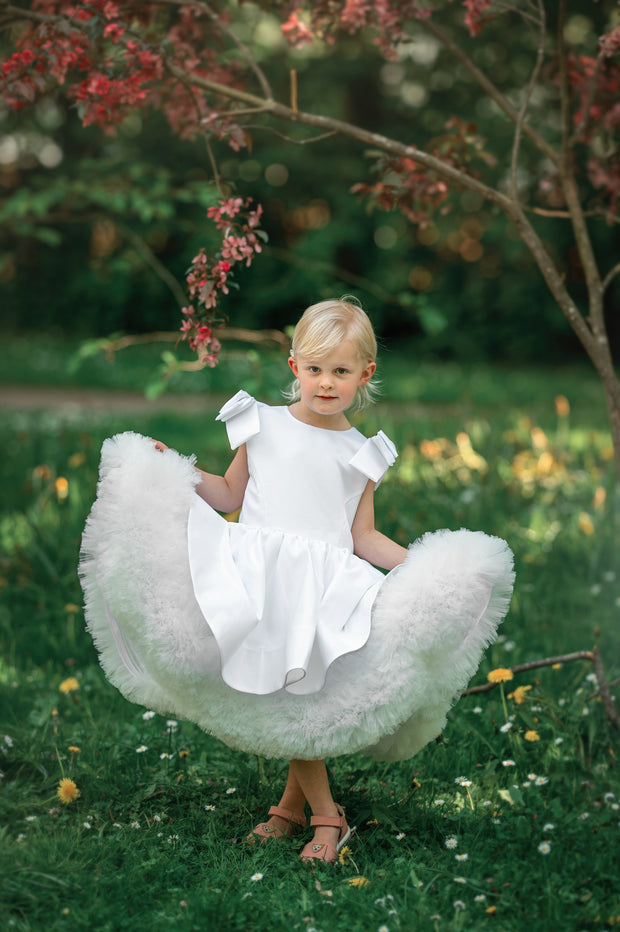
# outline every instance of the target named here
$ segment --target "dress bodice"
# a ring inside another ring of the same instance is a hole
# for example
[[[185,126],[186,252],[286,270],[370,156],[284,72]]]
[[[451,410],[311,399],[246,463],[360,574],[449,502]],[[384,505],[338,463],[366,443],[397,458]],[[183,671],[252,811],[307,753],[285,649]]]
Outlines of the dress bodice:
[[[351,528],[360,499],[369,479],[379,482],[397,455],[394,446],[382,432],[367,440],[355,427],[340,431],[312,426],[295,418],[287,406],[273,407],[257,402],[244,392],[239,392],[220,413],[220,419],[226,421],[232,447],[245,441],[248,455],[249,479],[239,520],[241,524],[256,527],[270,527],[311,539],[321,540],[353,551]]]

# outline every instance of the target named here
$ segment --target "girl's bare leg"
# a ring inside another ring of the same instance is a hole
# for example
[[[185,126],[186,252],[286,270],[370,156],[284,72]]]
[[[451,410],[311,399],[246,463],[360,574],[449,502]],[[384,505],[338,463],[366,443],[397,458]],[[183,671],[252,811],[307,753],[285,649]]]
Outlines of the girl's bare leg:
[[[327,772],[324,760],[291,760],[289,767],[289,778],[281,804],[293,808],[284,799],[298,802],[302,798],[308,802],[314,816],[328,816],[337,817],[339,813],[331,793]],[[339,836],[339,831],[338,827],[320,826],[315,829],[314,842],[336,846]],[[291,794],[287,796],[289,789]]]

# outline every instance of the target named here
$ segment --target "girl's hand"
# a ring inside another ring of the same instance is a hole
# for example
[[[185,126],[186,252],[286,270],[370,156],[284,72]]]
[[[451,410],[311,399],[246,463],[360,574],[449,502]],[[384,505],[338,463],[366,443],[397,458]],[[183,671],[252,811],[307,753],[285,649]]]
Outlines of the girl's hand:
[[[164,442],[154,440],[153,438],[149,438],[154,444],[156,449],[161,452],[163,452],[169,449],[170,448],[163,443]]]

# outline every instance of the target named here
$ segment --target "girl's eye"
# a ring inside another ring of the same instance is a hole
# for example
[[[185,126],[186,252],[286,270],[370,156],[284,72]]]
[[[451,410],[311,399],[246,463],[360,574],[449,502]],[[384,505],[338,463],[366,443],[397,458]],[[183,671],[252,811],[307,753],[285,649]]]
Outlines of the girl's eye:
[[[346,368],[340,367],[336,370],[336,371],[338,375],[346,375],[348,371]]]

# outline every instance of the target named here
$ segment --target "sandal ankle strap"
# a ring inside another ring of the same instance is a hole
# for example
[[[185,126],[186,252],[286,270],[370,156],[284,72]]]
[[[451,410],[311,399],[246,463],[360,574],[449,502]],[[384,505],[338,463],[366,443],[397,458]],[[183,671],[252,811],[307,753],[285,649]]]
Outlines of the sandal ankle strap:
[[[296,813],[295,811],[275,805],[270,807],[268,812],[269,816],[277,816],[301,827],[306,827],[306,820],[304,816]]]

